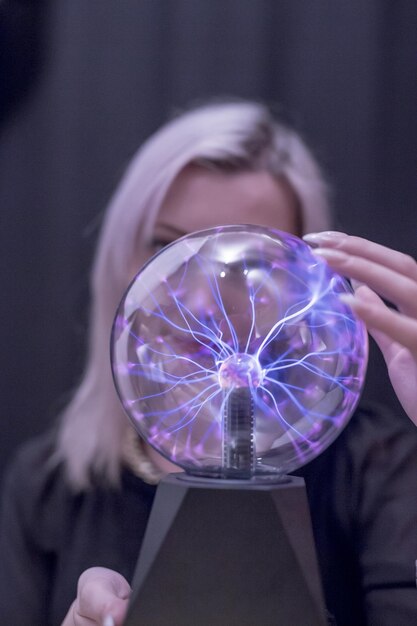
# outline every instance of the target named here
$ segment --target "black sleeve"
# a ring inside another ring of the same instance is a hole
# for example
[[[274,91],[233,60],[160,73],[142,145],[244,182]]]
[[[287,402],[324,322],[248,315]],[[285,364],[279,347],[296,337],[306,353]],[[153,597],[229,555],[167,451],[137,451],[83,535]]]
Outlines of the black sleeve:
[[[362,452],[356,453],[357,461],[354,467],[352,491],[353,501],[352,506],[358,547],[357,549],[364,593],[365,609],[368,623],[383,626],[405,626],[417,624],[417,599],[416,576],[417,544],[417,429],[405,418],[387,414],[381,417],[369,412],[363,419],[362,427],[358,433],[365,445]],[[374,432],[379,427],[378,437]]]
[[[328,609],[335,617],[338,626],[416,626],[417,620],[416,560],[417,556],[417,428],[403,416],[392,415],[384,409],[374,407],[356,412],[348,426],[330,448],[301,471],[306,481],[316,544]]]
[[[0,516],[0,623],[12,626],[44,626],[48,624],[47,611],[48,597],[53,566],[53,557],[44,552],[36,543],[36,525],[41,521],[37,519],[34,499],[39,476],[29,476],[25,470],[25,454],[23,450],[11,466],[6,476],[2,496]]]
[[[78,578],[85,569],[97,565],[115,570],[131,580],[155,493],[155,487],[144,483],[128,471],[122,472],[120,487],[112,488],[98,483],[85,493],[74,493],[68,485],[61,465],[50,464],[55,445],[53,432],[31,441],[20,449],[9,471],[4,485],[2,507],[0,514],[0,624],[10,626],[56,626],[62,622],[76,594]]]

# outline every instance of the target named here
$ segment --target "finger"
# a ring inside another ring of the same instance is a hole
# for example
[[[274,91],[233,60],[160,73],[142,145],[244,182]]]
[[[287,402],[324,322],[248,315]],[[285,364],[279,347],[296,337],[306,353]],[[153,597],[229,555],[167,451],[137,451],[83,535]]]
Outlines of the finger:
[[[62,626],[120,626],[123,622],[125,614],[124,612],[117,620],[110,614],[108,614],[102,619],[97,617],[93,619],[80,614],[77,600],[73,604],[73,609],[70,616],[67,616],[66,621],[63,622]],[[70,621],[67,621],[69,617]]]
[[[316,233],[305,235],[303,238],[306,242],[314,246],[328,248],[337,249],[351,255],[361,257],[367,259],[417,281],[417,261],[408,255],[360,237],[350,236],[346,234],[333,231],[326,231],[322,233]]]
[[[392,302],[406,315],[417,316],[417,282],[406,276],[395,271],[364,258],[351,256],[340,250],[320,248],[314,250],[313,253],[321,258],[324,258],[331,267],[341,274],[366,284],[385,298]]]
[[[380,330],[375,329],[368,326],[368,330],[370,334],[374,339],[379,347],[384,357],[387,364],[395,357],[399,350],[403,348],[403,346]],[[385,304],[377,294],[367,287],[360,283],[355,284],[356,281],[352,281],[352,285],[356,293],[357,298],[363,301],[373,302],[376,305],[387,308]]]
[[[68,612],[65,617],[64,621],[62,622],[61,626],[90,626],[97,625],[97,622],[88,618],[83,617],[79,614],[78,609],[78,599],[71,604]]]
[[[378,332],[375,335],[381,348],[385,353],[389,343],[384,339],[384,335],[404,346],[412,352],[417,354],[417,321],[387,307],[378,296],[367,287],[362,286],[356,293],[355,296],[348,294],[341,295],[340,298],[349,305],[352,309],[366,324],[368,328]],[[383,334],[378,336],[379,332]]]
[[[127,610],[128,598],[119,598],[112,594],[104,592],[95,585],[87,585],[83,595],[83,599],[79,603],[79,613],[84,617],[88,617],[96,620],[98,624],[103,624],[106,619],[109,620],[110,615],[117,625],[121,622]]]
[[[66,618],[62,624],[62,626],[97,626],[97,621],[81,615],[79,611],[79,604],[77,598],[73,603],[69,612]]]
[[[92,568],[82,574],[79,581],[78,592],[78,611],[81,616],[96,619],[98,623],[103,623],[107,616],[112,616],[116,624],[121,623],[127,609],[127,605],[130,592],[130,587],[126,580],[123,576],[114,571],[103,568]]]
[[[91,597],[91,602],[89,606],[83,601],[81,609],[79,602],[77,612],[79,618],[75,622],[76,626],[100,625],[101,626],[119,626],[123,623],[128,607],[128,599],[106,598]]]

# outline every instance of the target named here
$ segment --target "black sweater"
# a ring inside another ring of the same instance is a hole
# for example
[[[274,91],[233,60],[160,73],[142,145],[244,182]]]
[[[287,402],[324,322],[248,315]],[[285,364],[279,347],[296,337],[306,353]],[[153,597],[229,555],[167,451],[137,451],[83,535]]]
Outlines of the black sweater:
[[[401,417],[392,416],[381,410],[361,410],[356,413],[345,430],[328,450],[297,473],[305,477],[327,605],[339,625],[415,626],[417,622],[416,562],[417,556],[417,428]],[[77,579],[84,569],[97,565],[115,569],[131,581],[156,488],[144,483],[127,470],[123,472],[120,490],[98,487],[75,496],[65,483],[61,468],[47,469],[54,438],[49,434],[26,445],[20,450],[7,475],[3,493],[0,534],[0,622],[9,626],[59,626],[76,594]],[[177,626],[173,615],[172,626]]]

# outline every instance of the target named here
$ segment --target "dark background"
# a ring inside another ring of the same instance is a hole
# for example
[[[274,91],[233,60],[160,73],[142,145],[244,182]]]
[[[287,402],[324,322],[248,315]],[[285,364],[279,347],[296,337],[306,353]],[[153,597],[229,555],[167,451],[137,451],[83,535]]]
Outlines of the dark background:
[[[48,427],[70,395],[82,371],[88,303],[88,270],[103,209],[136,147],[174,111],[193,102],[220,95],[253,98],[272,104],[284,120],[294,125],[312,146],[325,169],[333,191],[333,203],[338,227],[417,256],[416,178],[417,114],[417,2],[413,0],[40,0],[4,0],[0,4],[0,116],[1,376],[1,414],[0,471],[19,442]],[[364,396],[397,406],[380,359],[375,353]]]

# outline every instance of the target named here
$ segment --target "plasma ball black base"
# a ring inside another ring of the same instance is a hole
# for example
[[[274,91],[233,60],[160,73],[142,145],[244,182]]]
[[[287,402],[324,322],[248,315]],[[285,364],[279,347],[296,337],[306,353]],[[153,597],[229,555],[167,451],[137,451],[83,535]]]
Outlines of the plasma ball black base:
[[[288,482],[200,479],[189,479],[183,474],[174,474],[165,478],[159,485],[136,569],[126,626],[323,626],[327,624],[303,478],[288,477]]]

